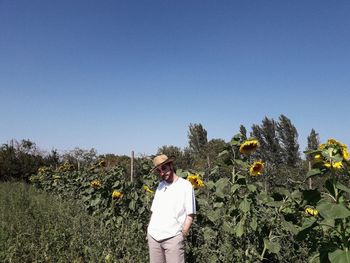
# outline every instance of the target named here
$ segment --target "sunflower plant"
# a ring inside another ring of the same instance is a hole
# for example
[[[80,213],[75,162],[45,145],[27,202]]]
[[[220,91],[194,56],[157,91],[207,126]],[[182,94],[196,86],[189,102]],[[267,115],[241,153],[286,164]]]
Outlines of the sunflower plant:
[[[320,229],[326,238],[325,244],[315,256],[314,262],[322,262],[322,258],[326,258],[333,262],[350,262],[350,203],[348,198],[350,193],[350,189],[339,181],[341,178],[350,175],[349,164],[349,153],[346,145],[334,139],[330,139],[325,143],[320,145],[318,149],[311,151],[307,151],[306,154],[313,158],[313,164],[312,169],[308,172],[308,177],[319,176],[327,177],[324,187],[325,190],[322,192],[315,190],[313,195],[316,208],[304,210],[309,214],[317,215],[317,219],[313,219],[314,223],[312,224],[310,229]]]
[[[316,150],[307,152],[312,159],[312,167],[307,176],[320,176],[328,178],[322,191],[317,189],[289,188],[282,186],[269,189],[263,183],[269,175],[269,167],[264,160],[254,158],[259,155],[260,143],[256,138],[245,139],[239,133],[227,144],[227,148],[218,157],[217,166],[208,171],[210,173],[177,170],[177,174],[191,182],[195,190],[196,196],[197,214],[187,240],[186,252],[188,261],[192,263],[205,262],[349,262],[350,224],[350,206],[349,201],[350,189],[342,181],[350,175],[349,154],[347,146],[336,140],[330,139]],[[57,169],[41,168],[31,180],[35,186],[54,195],[79,201],[91,215],[101,217],[101,223],[113,228],[124,238],[114,240],[119,246],[110,254],[106,254],[105,262],[140,262],[147,261],[146,229],[150,216],[150,208],[159,179],[156,175],[149,173],[151,164],[148,158],[139,167],[134,182],[126,181],[126,171],[119,166],[108,170],[103,162],[99,162],[89,169],[76,170],[67,163]],[[137,260],[123,261],[129,255],[137,255]]]
[[[213,178],[220,178],[215,181],[205,181],[205,188],[197,195],[198,207],[198,217],[195,223],[193,239],[198,246],[192,248],[193,256],[200,262],[259,262],[267,260],[282,260],[282,251],[286,249],[284,244],[290,241],[290,232],[284,225],[294,228],[283,218],[283,213],[293,213],[291,197],[283,197],[279,201],[268,193],[258,179],[264,176],[265,164],[263,160],[254,160],[252,154],[259,150],[260,145],[259,141],[253,138],[245,140],[239,134],[233,137],[229,148],[222,152],[220,156],[230,160],[232,171],[230,178],[220,176],[220,169],[216,168],[212,169]]]

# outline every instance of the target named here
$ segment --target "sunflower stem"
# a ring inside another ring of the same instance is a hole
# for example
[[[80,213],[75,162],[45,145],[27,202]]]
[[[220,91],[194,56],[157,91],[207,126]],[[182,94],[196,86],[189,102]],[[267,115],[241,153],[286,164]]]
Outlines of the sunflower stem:
[[[232,183],[234,183],[236,179],[236,173],[235,166],[236,162],[235,164],[236,157],[236,153],[233,147],[231,147],[232,153],[233,153],[233,157],[232,164],[233,162],[232,177]]]

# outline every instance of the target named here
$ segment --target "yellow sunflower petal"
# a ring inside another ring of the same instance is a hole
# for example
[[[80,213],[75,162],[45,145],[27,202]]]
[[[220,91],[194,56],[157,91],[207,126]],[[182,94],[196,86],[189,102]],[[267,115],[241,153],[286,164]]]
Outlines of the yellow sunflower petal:
[[[264,170],[265,163],[260,160],[261,161],[254,161],[254,163],[250,166],[249,171],[251,175],[256,176],[262,174],[263,168]]]
[[[260,146],[260,144],[258,140],[254,139],[250,139],[245,141],[240,145],[240,150],[239,148],[240,153],[245,154],[250,154],[256,151]]]

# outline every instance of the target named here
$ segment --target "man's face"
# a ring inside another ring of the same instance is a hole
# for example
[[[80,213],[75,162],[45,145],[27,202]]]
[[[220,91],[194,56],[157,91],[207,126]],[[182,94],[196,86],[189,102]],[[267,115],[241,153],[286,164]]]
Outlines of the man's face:
[[[171,164],[169,163],[167,164],[165,164],[161,166],[156,169],[157,173],[160,175],[161,179],[167,181],[171,181],[172,177],[172,173]]]

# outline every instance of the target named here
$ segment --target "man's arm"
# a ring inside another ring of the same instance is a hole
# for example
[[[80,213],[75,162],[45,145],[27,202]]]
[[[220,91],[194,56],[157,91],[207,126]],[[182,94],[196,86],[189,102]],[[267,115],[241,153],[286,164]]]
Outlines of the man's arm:
[[[194,214],[191,214],[187,215],[183,226],[182,233],[182,234],[184,237],[188,235],[192,222],[193,222]]]

